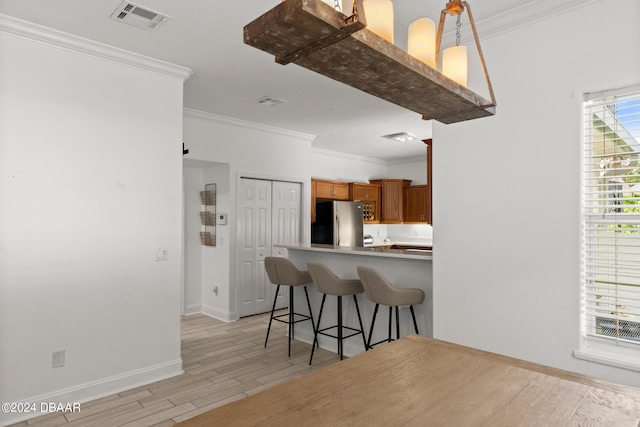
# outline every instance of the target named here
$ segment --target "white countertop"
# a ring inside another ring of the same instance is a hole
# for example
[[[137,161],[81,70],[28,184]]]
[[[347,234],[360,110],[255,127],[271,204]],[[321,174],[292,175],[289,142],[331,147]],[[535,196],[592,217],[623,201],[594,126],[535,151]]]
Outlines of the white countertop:
[[[329,245],[311,244],[299,244],[295,245],[273,245],[276,247],[281,247],[287,249],[309,251],[339,253],[347,255],[375,256],[380,257],[409,259],[427,261],[432,261],[432,251],[421,251],[377,248],[373,246],[363,247],[349,247]]]
[[[373,239],[373,243],[365,246],[374,246],[372,247],[382,246],[397,245],[408,246],[429,247],[433,246],[433,242],[432,238],[416,237],[384,236],[374,235],[370,235]]]

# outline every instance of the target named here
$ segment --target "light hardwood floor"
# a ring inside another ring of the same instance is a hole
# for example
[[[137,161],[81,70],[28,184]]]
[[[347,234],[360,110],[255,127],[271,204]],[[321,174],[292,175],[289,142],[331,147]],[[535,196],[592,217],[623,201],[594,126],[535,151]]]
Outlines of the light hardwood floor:
[[[337,354],[321,349],[315,351],[313,367],[308,364],[311,345],[293,339],[291,358],[287,357],[286,324],[274,320],[267,348],[263,348],[269,317],[268,313],[244,318],[232,323],[225,323],[200,314],[182,318],[182,354],[184,374],[82,404],[80,412],[53,413],[15,424],[11,427],[97,426],[104,427],[127,426],[167,426],[260,391],[269,387],[339,361]]]

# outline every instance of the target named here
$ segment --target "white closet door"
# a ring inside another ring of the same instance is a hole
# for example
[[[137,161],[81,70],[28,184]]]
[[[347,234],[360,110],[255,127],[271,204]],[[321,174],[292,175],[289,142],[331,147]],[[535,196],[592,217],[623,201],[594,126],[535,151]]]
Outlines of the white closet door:
[[[237,278],[239,297],[239,313],[241,317],[270,311],[275,288],[267,278],[264,266],[264,259],[271,255],[272,245],[271,237],[272,217],[272,183],[268,181],[242,178],[239,193],[240,211],[238,225]]]
[[[273,184],[273,205],[272,216],[273,244],[294,244],[300,242],[301,224],[301,183],[283,182],[274,181]],[[275,248],[273,254],[278,255],[277,248]]]
[[[301,224],[301,183],[273,181],[272,214],[272,244],[294,244],[300,242]],[[287,289],[281,287],[276,305],[276,308],[283,308],[288,306],[288,292],[283,292]],[[286,256],[286,250],[281,248],[273,248],[272,253],[273,256]]]

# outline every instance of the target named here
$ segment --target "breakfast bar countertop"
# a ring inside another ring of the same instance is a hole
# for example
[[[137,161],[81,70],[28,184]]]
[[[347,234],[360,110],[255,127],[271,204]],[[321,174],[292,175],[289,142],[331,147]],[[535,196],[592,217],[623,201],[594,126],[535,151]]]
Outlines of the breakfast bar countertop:
[[[397,258],[427,261],[432,261],[432,251],[422,250],[417,250],[391,249],[375,247],[349,247],[329,245],[319,244],[305,244],[283,245],[276,244],[274,247],[306,251],[319,252],[336,253],[348,255],[372,256],[392,258]]]
[[[327,265],[336,276],[345,279],[358,279],[357,266],[374,268],[396,287],[419,288],[425,292],[424,302],[415,306],[414,310],[419,332],[427,336],[433,336],[433,310],[432,255],[431,251],[418,252],[409,250],[366,247],[336,247],[332,245],[306,244],[295,244],[291,245],[274,245],[274,256],[287,257],[299,270],[307,270],[308,262],[319,262]],[[360,313],[363,323],[369,325],[373,316],[374,305],[364,295],[359,295]],[[295,338],[310,343],[314,341],[314,332],[309,322],[301,322],[295,329]],[[365,351],[362,340],[353,339],[346,342],[344,348],[344,354],[348,356],[354,355]],[[344,324],[358,325],[355,308],[352,304],[347,304],[343,316]],[[313,308],[321,305],[322,295],[312,286],[309,292],[309,299]],[[414,333],[414,326],[412,321],[400,321],[400,336]],[[373,331],[372,342],[380,341],[388,335],[387,328],[381,327]],[[336,304],[328,304],[322,318],[335,319],[337,315]],[[335,351],[335,340],[320,340],[320,346]],[[303,293],[297,293],[295,305],[302,308],[306,303]],[[384,325],[388,320],[387,310],[381,310],[377,321]],[[408,310],[401,310],[401,319],[409,315]]]

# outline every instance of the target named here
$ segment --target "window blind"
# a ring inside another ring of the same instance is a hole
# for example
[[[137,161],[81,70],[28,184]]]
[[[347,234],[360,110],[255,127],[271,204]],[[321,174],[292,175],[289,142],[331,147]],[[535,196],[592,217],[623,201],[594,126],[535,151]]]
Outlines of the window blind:
[[[583,293],[585,301],[584,320],[587,337],[598,337],[640,345],[640,88],[636,87],[616,94],[602,93],[597,96],[586,96],[583,104],[584,140],[583,186]]]

